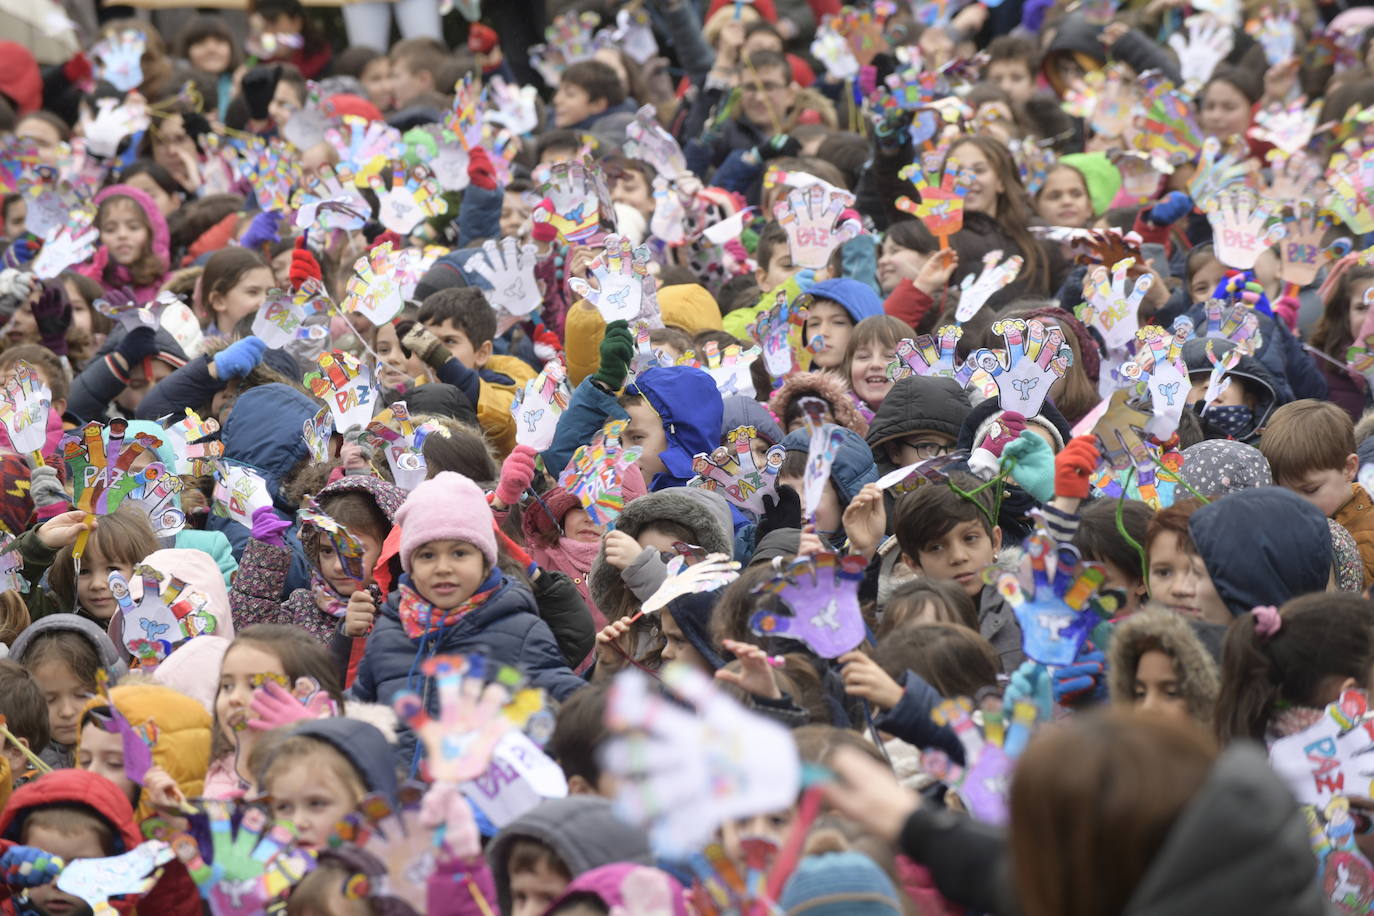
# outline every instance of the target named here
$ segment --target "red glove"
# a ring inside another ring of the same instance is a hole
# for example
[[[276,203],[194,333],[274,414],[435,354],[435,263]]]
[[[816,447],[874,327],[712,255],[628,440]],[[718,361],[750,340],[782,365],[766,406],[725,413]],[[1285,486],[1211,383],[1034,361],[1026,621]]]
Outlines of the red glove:
[[[493,191],[497,189],[496,172],[487,151],[481,147],[475,147],[469,151],[468,175],[472,184],[486,190]]]
[[[90,61],[83,52],[79,51],[62,66],[62,74],[72,85],[79,86],[85,85],[91,78],[93,74],[93,69]]]
[[[1090,475],[1099,463],[1100,455],[1095,436],[1085,435],[1073,438],[1055,458],[1055,496],[1082,500],[1088,497],[1090,490]]]
[[[304,236],[297,239],[293,250],[288,274],[293,290],[299,290],[307,279],[313,279],[323,283],[322,270],[316,258],[306,247],[306,241]]]
[[[496,499],[507,507],[517,505],[523,493],[532,483],[535,473],[535,464],[538,454],[532,447],[525,445],[517,445],[504,461],[500,473],[500,478],[494,494]]]
[[[467,42],[469,50],[475,54],[484,54],[489,52],[497,45],[499,37],[495,30],[481,23],[472,23],[469,28]]]
[[[406,242],[396,233],[390,230],[387,230],[377,236],[368,248],[369,252],[381,245],[390,241],[393,250],[398,251],[406,247]]]
[[[993,432],[983,443],[981,448],[986,449],[995,457],[1000,458],[1006,445],[1016,440],[1026,428],[1026,421],[1023,415],[1013,411],[1005,411],[993,428]]]

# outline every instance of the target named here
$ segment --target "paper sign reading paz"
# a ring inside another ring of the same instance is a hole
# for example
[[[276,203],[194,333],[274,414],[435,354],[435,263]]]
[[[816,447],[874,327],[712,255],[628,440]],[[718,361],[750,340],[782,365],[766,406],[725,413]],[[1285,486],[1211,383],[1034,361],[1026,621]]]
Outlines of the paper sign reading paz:
[[[1323,805],[1336,795],[1368,797],[1374,794],[1374,714],[1368,708],[1365,693],[1357,690],[1346,690],[1335,703],[1327,706],[1321,719],[1304,730],[1276,741],[1270,748],[1270,764],[1293,792],[1300,804]]]

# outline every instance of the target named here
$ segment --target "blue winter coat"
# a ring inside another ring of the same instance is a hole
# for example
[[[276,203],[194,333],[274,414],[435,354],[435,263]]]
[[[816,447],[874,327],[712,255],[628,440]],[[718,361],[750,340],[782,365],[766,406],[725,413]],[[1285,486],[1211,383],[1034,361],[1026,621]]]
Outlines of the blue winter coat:
[[[561,700],[587,683],[569,669],[547,624],[538,617],[533,595],[525,585],[509,580],[497,569],[479,589],[499,588],[484,602],[453,625],[414,639],[406,635],[399,618],[399,591],[393,592],[380,612],[365,647],[351,692],[356,699],[391,705],[398,694],[407,690],[420,694],[430,715],[438,716],[438,703],[429,679],[420,672],[424,660],[435,655],[480,653],[493,664],[514,666],[529,678],[532,685]],[[396,752],[399,765],[411,773],[418,758],[415,736],[402,722]],[[400,583],[409,585],[409,576],[401,576]]]
[[[1276,321],[1270,316],[1257,312],[1262,342],[1255,356],[1272,378],[1280,403],[1301,399],[1326,400],[1328,395],[1327,383],[1299,342],[1281,321]],[[1193,307],[1187,314],[1197,328],[1206,328],[1205,306],[1200,304]]]

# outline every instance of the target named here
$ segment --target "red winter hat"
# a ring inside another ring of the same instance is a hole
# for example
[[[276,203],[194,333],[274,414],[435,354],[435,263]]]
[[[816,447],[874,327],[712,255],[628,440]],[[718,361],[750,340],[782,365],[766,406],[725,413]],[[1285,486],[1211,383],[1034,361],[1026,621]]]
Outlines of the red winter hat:
[[[321,110],[327,118],[341,118],[345,116],[353,116],[360,117],[370,122],[383,120],[383,116],[379,109],[371,102],[358,96],[350,94],[338,94],[326,98],[321,105]]]
[[[12,101],[18,115],[22,116],[40,109],[42,104],[42,81],[37,63],[27,47],[12,41],[0,41],[0,92]]]
[[[489,53],[498,43],[499,37],[495,30],[479,22],[470,25],[467,41],[468,49],[476,54]]]

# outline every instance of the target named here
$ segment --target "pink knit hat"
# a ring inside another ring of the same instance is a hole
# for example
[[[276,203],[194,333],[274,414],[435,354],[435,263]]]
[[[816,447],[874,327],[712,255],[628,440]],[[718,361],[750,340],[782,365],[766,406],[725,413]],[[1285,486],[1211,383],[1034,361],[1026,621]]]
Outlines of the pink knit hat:
[[[493,567],[497,562],[497,549],[493,516],[484,493],[471,479],[455,472],[442,472],[418,486],[409,495],[395,516],[396,525],[401,529],[400,556],[404,572],[411,573],[411,556],[418,547],[432,541],[449,539],[469,542],[478,548]]]

